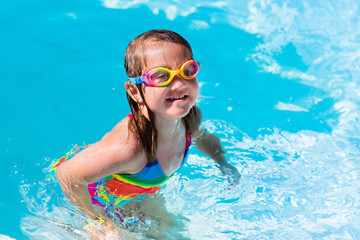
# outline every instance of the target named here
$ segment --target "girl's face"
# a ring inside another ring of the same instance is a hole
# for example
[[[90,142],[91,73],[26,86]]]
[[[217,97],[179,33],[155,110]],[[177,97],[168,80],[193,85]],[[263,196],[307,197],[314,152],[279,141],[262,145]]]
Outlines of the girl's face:
[[[142,87],[145,100],[149,108],[155,113],[157,117],[170,120],[175,120],[186,116],[193,105],[194,105],[198,95],[199,88],[197,78],[195,77],[189,80],[184,79],[178,73],[169,85],[161,87],[155,87],[144,85]],[[191,56],[188,50],[183,46],[179,44],[168,42],[158,42],[152,44],[147,50],[145,60],[145,65],[143,73],[146,73],[149,69],[157,67],[165,67],[172,70],[178,70]]]

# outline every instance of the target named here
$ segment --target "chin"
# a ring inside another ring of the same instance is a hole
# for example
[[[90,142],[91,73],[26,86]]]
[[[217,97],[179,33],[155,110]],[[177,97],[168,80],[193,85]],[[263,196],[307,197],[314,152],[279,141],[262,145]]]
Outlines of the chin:
[[[174,110],[169,112],[168,115],[175,119],[179,119],[185,117],[189,112],[192,106],[184,109],[180,109]]]

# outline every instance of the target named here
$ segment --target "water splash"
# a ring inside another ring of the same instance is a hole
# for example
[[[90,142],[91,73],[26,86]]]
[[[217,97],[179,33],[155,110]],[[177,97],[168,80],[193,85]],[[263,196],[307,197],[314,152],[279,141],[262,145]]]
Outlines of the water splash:
[[[225,188],[219,171],[214,167],[214,162],[198,154],[190,155],[187,169],[183,175],[185,179],[181,192],[175,189],[166,189],[169,202],[181,202],[169,208],[180,212],[191,220],[187,226],[192,239],[212,239],[216,238],[225,239],[274,239],[339,238],[350,239],[360,233],[359,218],[355,211],[360,207],[358,201],[360,193],[356,191],[360,178],[357,156],[360,152],[357,146],[346,138],[333,137],[329,134],[306,131],[298,133],[291,133],[277,129],[262,129],[256,139],[252,139],[234,127],[223,121],[208,121],[205,126],[223,139],[229,161],[237,167],[242,174],[241,182],[235,189],[229,190]],[[177,178],[172,184],[176,185]]]

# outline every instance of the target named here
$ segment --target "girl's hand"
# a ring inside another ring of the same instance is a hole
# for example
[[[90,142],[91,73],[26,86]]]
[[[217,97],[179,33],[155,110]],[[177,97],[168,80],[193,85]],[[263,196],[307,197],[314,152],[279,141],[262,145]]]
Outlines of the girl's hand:
[[[108,240],[109,239],[130,240],[134,240],[138,239],[137,237],[126,231],[126,230],[119,227],[109,219],[105,217],[101,217],[101,218],[106,221],[95,221],[98,223],[89,222],[85,225],[85,229],[87,230],[91,237],[90,239]]]
[[[238,184],[241,177],[241,175],[238,171],[234,166],[230,164],[225,161],[223,161],[219,163],[219,168],[222,173],[222,174],[230,185],[230,187],[234,187]]]
[[[88,232],[88,233],[91,237],[88,239],[97,239],[101,240],[112,239],[124,239],[126,238],[122,238],[116,230],[114,225],[113,224],[109,222],[99,223],[88,222],[84,227]]]

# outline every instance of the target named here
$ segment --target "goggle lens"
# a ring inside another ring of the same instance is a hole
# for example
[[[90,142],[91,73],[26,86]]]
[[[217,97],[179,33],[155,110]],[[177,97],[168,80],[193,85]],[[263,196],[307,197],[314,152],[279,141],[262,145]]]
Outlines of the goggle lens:
[[[192,62],[188,64],[183,68],[183,77],[191,79],[189,78],[191,78],[195,77],[199,71],[199,63],[197,62]]]
[[[171,75],[169,72],[162,70],[154,70],[150,72],[147,75],[149,82],[156,85],[156,84],[160,84],[165,82],[168,81]]]

